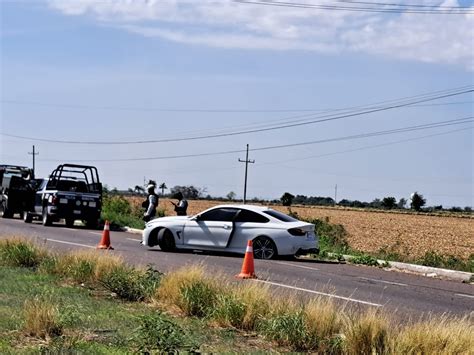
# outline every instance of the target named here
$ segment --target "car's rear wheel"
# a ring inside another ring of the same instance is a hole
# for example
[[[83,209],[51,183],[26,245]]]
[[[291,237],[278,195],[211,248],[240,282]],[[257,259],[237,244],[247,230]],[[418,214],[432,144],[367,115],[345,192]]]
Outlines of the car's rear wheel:
[[[42,222],[43,226],[50,226],[52,223],[51,217],[48,214],[47,207],[43,207],[42,216]]]
[[[267,260],[275,258],[278,255],[276,246],[274,242],[270,238],[262,236],[259,236],[253,240],[253,248],[254,258],[259,259],[263,259]]]
[[[31,223],[33,218],[33,217],[29,212],[25,211],[24,213],[23,211],[23,219],[25,223]]]
[[[175,241],[171,231],[169,229],[163,228],[158,233],[158,244],[161,250],[166,252],[173,251],[175,248]]]

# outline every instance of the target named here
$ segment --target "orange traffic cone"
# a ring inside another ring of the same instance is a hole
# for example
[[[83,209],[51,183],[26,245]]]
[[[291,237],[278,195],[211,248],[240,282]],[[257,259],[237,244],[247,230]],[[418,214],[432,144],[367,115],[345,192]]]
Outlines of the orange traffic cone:
[[[102,235],[102,237],[100,242],[97,246],[97,249],[106,249],[113,250],[113,247],[111,246],[110,239],[110,225],[108,220],[106,220],[104,225],[104,229]]]
[[[237,278],[246,279],[253,279],[258,277],[255,274],[254,266],[253,245],[252,240],[249,240],[248,243],[242,267],[240,274],[236,275]]]

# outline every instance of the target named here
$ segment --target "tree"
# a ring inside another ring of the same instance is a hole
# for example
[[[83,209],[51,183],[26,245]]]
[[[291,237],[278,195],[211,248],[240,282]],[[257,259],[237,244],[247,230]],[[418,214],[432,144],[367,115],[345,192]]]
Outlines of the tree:
[[[395,197],[384,197],[382,201],[382,207],[386,209],[393,209],[396,205],[396,201]]]
[[[416,211],[420,211],[422,206],[424,206],[426,203],[426,199],[423,198],[423,195],[419,194],[418,192],[414,192],[411,196],[411,208],[415,210]]]
[[[161,189],[162,193],[163,196],[164,194],[164,190],[167,189],[168,189],[165,182],[163,182],[163,183],[159,185],[159,189]]]
[[[236,195],[236,193],[232,191],[231,191],[226,195],[227,199],[231,201],[235,199]]]
[[[285,206],[291,206],[292,203],[295,196],[288,192],[285,192],[280,199],[284,207]]]
[[[177,185],[170,189],[170,191],[172,196],[176,194],[177,192],[181,192],[185,198],[190,199],[196,199],[200,197],[204,192],[205,194],[205,189],[199,189],[191,185],[187,186],[183,186]]]
[[[370,207],[373,208],[381,208],[382,206],[382,201],[378,198],[374,199],[370,204]]]
[[[400,198],[399,202],[397,203],[397,207],[400,209],[404,209],[406,205],[407,201],[408,200],[404,198]]]
[[[137,185],[134,188],[134,192],[138,194],[143,194],[145,193],[145,189],[141,186]]]

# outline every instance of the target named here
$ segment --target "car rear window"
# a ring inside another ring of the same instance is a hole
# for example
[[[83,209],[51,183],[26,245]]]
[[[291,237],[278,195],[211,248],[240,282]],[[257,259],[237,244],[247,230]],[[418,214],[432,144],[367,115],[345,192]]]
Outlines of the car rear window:
[[[298,220],[285,214],[275,210],[266,210],[262,212],[266,214],[267,214],[281,221],[286,222],[293,222],[298,221]]]

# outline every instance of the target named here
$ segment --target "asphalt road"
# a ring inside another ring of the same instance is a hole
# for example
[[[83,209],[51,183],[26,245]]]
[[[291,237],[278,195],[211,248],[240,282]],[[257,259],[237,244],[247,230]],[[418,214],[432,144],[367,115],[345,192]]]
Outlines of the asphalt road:
[[[300,260],[275,260],[269,261],[255,260],[255,268],[258,280],[235,281],[238,282],[257,282],[269,284],[278,292],[292,292],[307,298],[320,296],[332,298],[338,302],[354,309],[372,307],[381,308],[403,320],[410,318],[415,320],[430,314],[440,314],[447,313],[461,316],[474,314],[474,286],[457,282],[429,278],[371,267]],[[122,255],[126,261],[133,264],[152,265],[158,270],[164,272],[175,270],[186,265],[203,264],[213,274],[220,273],[231,280],[235,280],[234,275],[239,274],[242,264],[243,256],[197,252],[183,252],[167,253],[155,248],[145,248],[140,243],[140,236],[128,233],[111,231],[111,243],[114,248],[111,252]],[[102,230],[90,230],[80,227],[66,228],[64,224],[59,223],[47,228],[36,221],[29,225],[18,219],[0,219],[0,239],[15,236],[22,236],[35,239],[51,250],[63,251],[81,248],[95,249],[101,238]]]

